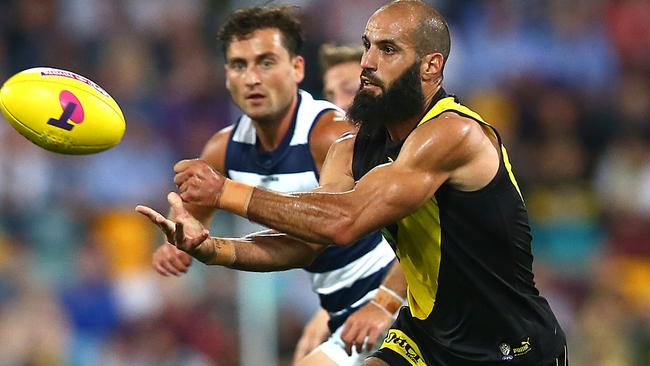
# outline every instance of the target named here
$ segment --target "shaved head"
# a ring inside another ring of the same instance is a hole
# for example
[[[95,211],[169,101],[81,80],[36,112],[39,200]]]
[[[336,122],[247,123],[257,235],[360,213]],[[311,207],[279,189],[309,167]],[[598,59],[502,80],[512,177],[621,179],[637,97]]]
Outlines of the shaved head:
[[[420,0],[396,0],[382,7],[373,14],[368,21],[362,37],[364,52],[361,61],[361,85],[348,112],[349,119],[361,126],[367,132],[380,133],[387,127],[407,121],[418,121],[427,105],[441,87],[443,78],[443,69],[450,50],[450,39],[448,27],[444,18],[430,6]]]
[[[404,19],[404,27],[409,30],[409,35],[415,47],[419,57],[432,53],[439,53],[443,55],[445,62],[448,58],[451,44],[448,24],[442,15],[429,5],[420,0],[396,0],[380,8],[373,16],[383,13],[389,14],[396,17],[396,19]]]

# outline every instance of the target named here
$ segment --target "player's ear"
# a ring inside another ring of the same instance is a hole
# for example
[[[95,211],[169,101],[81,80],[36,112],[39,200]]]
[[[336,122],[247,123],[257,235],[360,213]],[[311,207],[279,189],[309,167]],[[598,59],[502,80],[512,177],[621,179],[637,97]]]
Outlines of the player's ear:
[[[228,91],[230,91],[230,83],[228,71],[228,65],[224,65],[225,84],[225,85]]]
[[[444,64],[444,56],[440,53],[431,53],[424,56],[421,62],[420,72],[422,77],[423,81],[428,81],[437,80],[441,75]]]
[[[292,63],[293,67],[294,79],[296,83],[300,83],[304,78],[304,59],[302,56],[298,55],[294,57],[293,56]]]

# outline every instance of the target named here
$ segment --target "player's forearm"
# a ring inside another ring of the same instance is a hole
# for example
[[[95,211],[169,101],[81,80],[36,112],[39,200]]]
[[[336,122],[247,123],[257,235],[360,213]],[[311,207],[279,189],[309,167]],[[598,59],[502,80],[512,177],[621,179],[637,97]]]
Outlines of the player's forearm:
[[[406,279],[398,261],[395,261],[393,265],[382,282],[372,303],[384,309],[388,313],[395,317],[398,310],[404,305],[407,291]]]
[[[345,245],[350,244],[363,233],[350,233],[355,221],[354,209],[347,204],[345,194],[315,193],[302,193],[290,195],[283,195],[255,188],[247,210],[247,218],[277,230],[310,242],[325,244]]]
[[[288,236],[280,233],[267,231],[240,238],[221,238],[211,237],[207,246],[202,246],[200,253],[190,253],[207,265],[220,265],[239,270],[259,272],[279,271],[288,269],[305,267],[312,263],[322,248]]]
[[[386,275],[383,281],[381,286],[394,293],[401,298],[405,298],[407,290],[407,285],[405,277],[400,265],[398,261],[396,260]]]
[[[427,198],[421,190],[414,192],[412,181],[409,185],[402,183],[401,177],[413,180],[412,174],[405,174],[390,178],[388,174],[384,172],[385,168],[377,167],[367,174],[349,191],[338,193],[315,192],[291,194],[282,194],[236,182],[226,180],[218,200],[218,207],[234,213],[271,228],[313,243],[344,245],[351,244],[361,237],[394,221],[414,210]]]
[[[349,242],[341,243],[341,234],[345,232],[343,228],[349,227],[355,220],[348,210],[344,209],[342,194],[320,193],[283,194],[265,190],[242,183],[226,179],[217,203],[218,207],[276,230],[312,243],[329,244],[345,244]]]

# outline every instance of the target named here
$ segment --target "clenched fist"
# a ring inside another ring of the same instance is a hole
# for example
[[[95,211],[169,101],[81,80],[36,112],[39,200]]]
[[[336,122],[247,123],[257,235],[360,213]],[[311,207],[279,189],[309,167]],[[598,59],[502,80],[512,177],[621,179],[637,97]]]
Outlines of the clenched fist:
[[[213,170],[204,160],[197,159],[191,160],[183,160],[177,163],[174,167],[175,174],[174,183],[179,187],[180,196],[184,202],[204,206],[213,207],[217,208],[224,184],[227,178]]]

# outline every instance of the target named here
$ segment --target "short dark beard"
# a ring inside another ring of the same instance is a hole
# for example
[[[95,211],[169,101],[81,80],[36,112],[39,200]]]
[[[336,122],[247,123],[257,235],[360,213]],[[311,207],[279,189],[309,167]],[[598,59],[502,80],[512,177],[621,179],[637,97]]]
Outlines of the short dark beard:
[[[388,89],[366,69],[362,70],[362,75],[368,78],[382,88],[383,93],[378,96],[360,89],[355,96],[354,100],[347,113],[348,118],[357,126],[364,126],[364,130],[371,133],[384,129],[388,125],[403,121],[423,113],[425,100],[420,80],[420,63],[416,61],[400,75]]]

